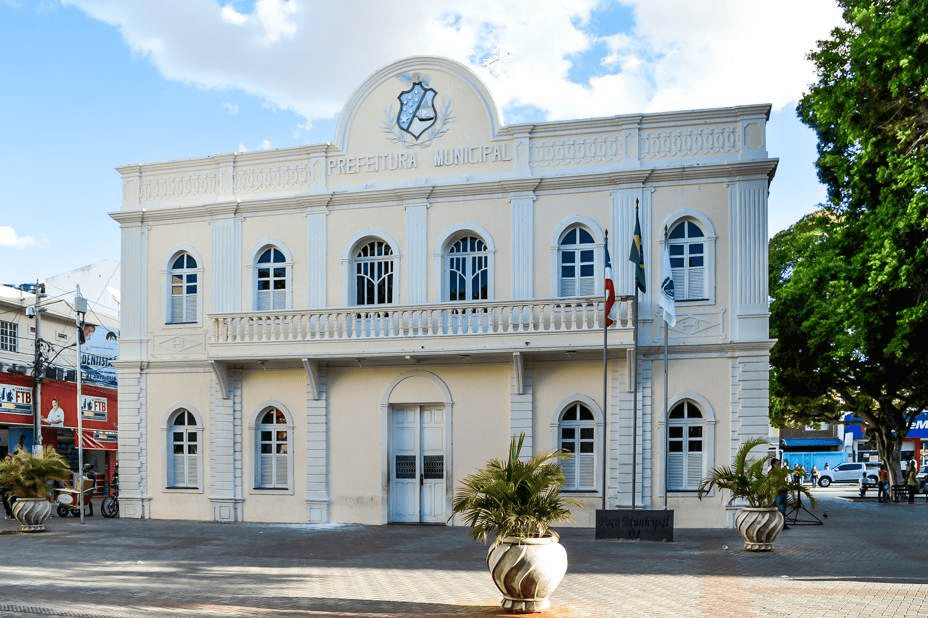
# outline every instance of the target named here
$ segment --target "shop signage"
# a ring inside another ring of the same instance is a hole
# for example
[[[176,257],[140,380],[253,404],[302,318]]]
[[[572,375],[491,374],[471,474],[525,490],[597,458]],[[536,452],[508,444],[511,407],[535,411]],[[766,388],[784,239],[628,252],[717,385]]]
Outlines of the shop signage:
[[[83,395],[81,397],[81,408],[84,421],[85,420],[107,421],[107,398]]]
[[[32,414],[32,388],[27,386],[9,385],[0,384],[0,411],[22,414]]]

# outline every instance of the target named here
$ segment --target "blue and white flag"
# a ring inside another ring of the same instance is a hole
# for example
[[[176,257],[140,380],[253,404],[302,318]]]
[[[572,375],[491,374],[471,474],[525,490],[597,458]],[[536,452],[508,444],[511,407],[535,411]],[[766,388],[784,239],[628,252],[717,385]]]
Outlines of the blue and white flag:
[[[669,243],[665,242],[664,245],[662,264],[661,289],[659,297],[659,302],[663,310],[663,318],[669,326],[675,326],[676,319],[675,308],[675,292],[669,253]]]

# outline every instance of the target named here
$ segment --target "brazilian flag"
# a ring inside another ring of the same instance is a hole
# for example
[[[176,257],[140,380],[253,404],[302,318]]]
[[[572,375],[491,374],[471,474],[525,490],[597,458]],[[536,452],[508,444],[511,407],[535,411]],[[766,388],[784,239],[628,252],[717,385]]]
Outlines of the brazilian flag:
[[[636,207],[636,223],[629,256],[629,260],[636,265],[635,281],[637,289],[643,293],[646,292],[646,283],[644,253],[642,241],[640,223],[638,214],[638,210]]]

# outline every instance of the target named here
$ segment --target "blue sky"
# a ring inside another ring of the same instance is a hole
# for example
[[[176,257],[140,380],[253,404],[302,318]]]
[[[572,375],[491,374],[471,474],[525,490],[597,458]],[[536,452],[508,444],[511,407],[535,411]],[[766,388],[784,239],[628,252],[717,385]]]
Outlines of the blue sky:
[[[769,198],[771,235],[793,223],[825,198],[814,169],[815,136],[795,118],[795,103],[816,77],[805,56],[841,19],[833,0],[763,0],[570,0],[463,0],[447,1],[311,0],[0,0],[0,121],[3,125],[0,153],[0,283],[30,282],[106,259],[119,259],[119,226],[107,215],[121,206],[118,166],[333,141],[336,116],[354,89],[373,72],[402,56],[441,55],[469,65],[490,88],[506,123],[528,122],[771,102],[767,152],[781,160]]]

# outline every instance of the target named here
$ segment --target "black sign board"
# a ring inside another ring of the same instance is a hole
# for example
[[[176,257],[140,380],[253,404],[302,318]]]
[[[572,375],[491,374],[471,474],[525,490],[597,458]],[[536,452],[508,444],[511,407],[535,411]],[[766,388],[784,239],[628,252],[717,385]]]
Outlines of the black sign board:
[[[595,539],[623,539],[673,542],[674,518],[674,510],[637,510],[615,509],[605,510],[597,509]]]

